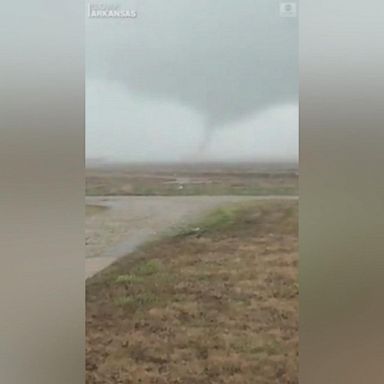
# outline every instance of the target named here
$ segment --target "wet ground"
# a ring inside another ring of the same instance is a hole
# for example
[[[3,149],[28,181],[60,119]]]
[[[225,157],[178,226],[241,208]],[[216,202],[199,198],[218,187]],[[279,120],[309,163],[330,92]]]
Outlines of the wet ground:
[[[85,273],[87,278],[92,276],[112,263],[117,259],[130,253],[138,246],[171,230],[179,228],[184,225],[198,219],[207,212],[224,204],[257,199],[295,199],[295,197],[286,197],[262,196],[258,197],[244,196],[113,196],[109,197],[101,196],[88,196],[85,201],[88,206],[107,208],[86,216],[86,268]]]

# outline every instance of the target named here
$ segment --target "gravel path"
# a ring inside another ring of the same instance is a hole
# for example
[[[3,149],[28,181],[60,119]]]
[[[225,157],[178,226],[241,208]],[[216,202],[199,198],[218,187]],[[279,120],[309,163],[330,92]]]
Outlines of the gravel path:
[[[86,278],[89,278],[109,265],[119,258],[128,254],[141,244],[167,231],[197,219],[210,210],[224,204],[244,201],[274,199],[297,199],[297,197],[253,196],[165,196],[118,196],[106,197],[88,196],[85,204],[103,206],[107,208],[98,213],[86,217]]]

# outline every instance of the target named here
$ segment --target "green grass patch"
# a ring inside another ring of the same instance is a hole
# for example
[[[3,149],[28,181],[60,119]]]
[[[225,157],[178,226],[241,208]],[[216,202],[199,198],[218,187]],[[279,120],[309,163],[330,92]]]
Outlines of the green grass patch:
[[[254,203],[238,203],[236,204],[230,205],[223,207],[217,209],[213,211],[200,221],[182,228],[178,231],[177,236],[185,236],[197,234],[201,234],[209,232],[218,231],[230,228],[239,223],[249,207],[254,205]]]
[[[138,284],[143,283],[144,279],[140,276],[139,276],[132,274],[126,274],[124,275],[119,275],[115,280],[116,283],[119,284]]]
[[[143,276],[150,276],[155,274],[159,272],[160,270],[160,263],[156,260],[149,260],[140,263],[134,268],[133,273],[134,275]]]
[[[160,271],[161,267],[160,263],[156,260],[150,260],[146,261],[143,261],[134,267],[131,273],[127,274],[123,274],[116,277],[114,281],[118,284],[136,284],[145,282],[145,278],[152,276],[156,274]]]
[[[156,304],[159,301],[156,295],[150,292],[143,292],[130,296],[123,296],[117,297],[114,301],[114,305],[121,307],[127,307],[131,310],[144,309]]]

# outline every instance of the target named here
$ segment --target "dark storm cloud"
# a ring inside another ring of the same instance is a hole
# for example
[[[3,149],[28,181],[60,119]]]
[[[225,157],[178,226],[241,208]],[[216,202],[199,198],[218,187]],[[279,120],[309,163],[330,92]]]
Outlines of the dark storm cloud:
[[[88,20],[87,73],[90,78],[98,78],[119,83],[129,91],[147,98],[162,98],[180,103],[199,112],[203,117],[207,128],[217,128],[268,108],[297,101],[297,64],[298,58],[297,19],[279,17],[279,0],[166,0],[144,0],[133,2],[128,1],[120,3],[122,7],[137,9],[137,19],[121,20],[115,19]]]

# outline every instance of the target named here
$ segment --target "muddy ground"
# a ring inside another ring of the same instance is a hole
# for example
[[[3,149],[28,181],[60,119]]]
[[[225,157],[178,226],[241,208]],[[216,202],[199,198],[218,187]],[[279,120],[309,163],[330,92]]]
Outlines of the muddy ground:
[[[88,384],[220,384],[269,384],[273,383],[296,384],[298,374],[297,363],[298,341],[297,230],[297,201],[270,201],[242,202],[219,209],[198,223],[181,228],[178,234],[151,243],[123,258],[87,281],[87,339],[86,372]]]

